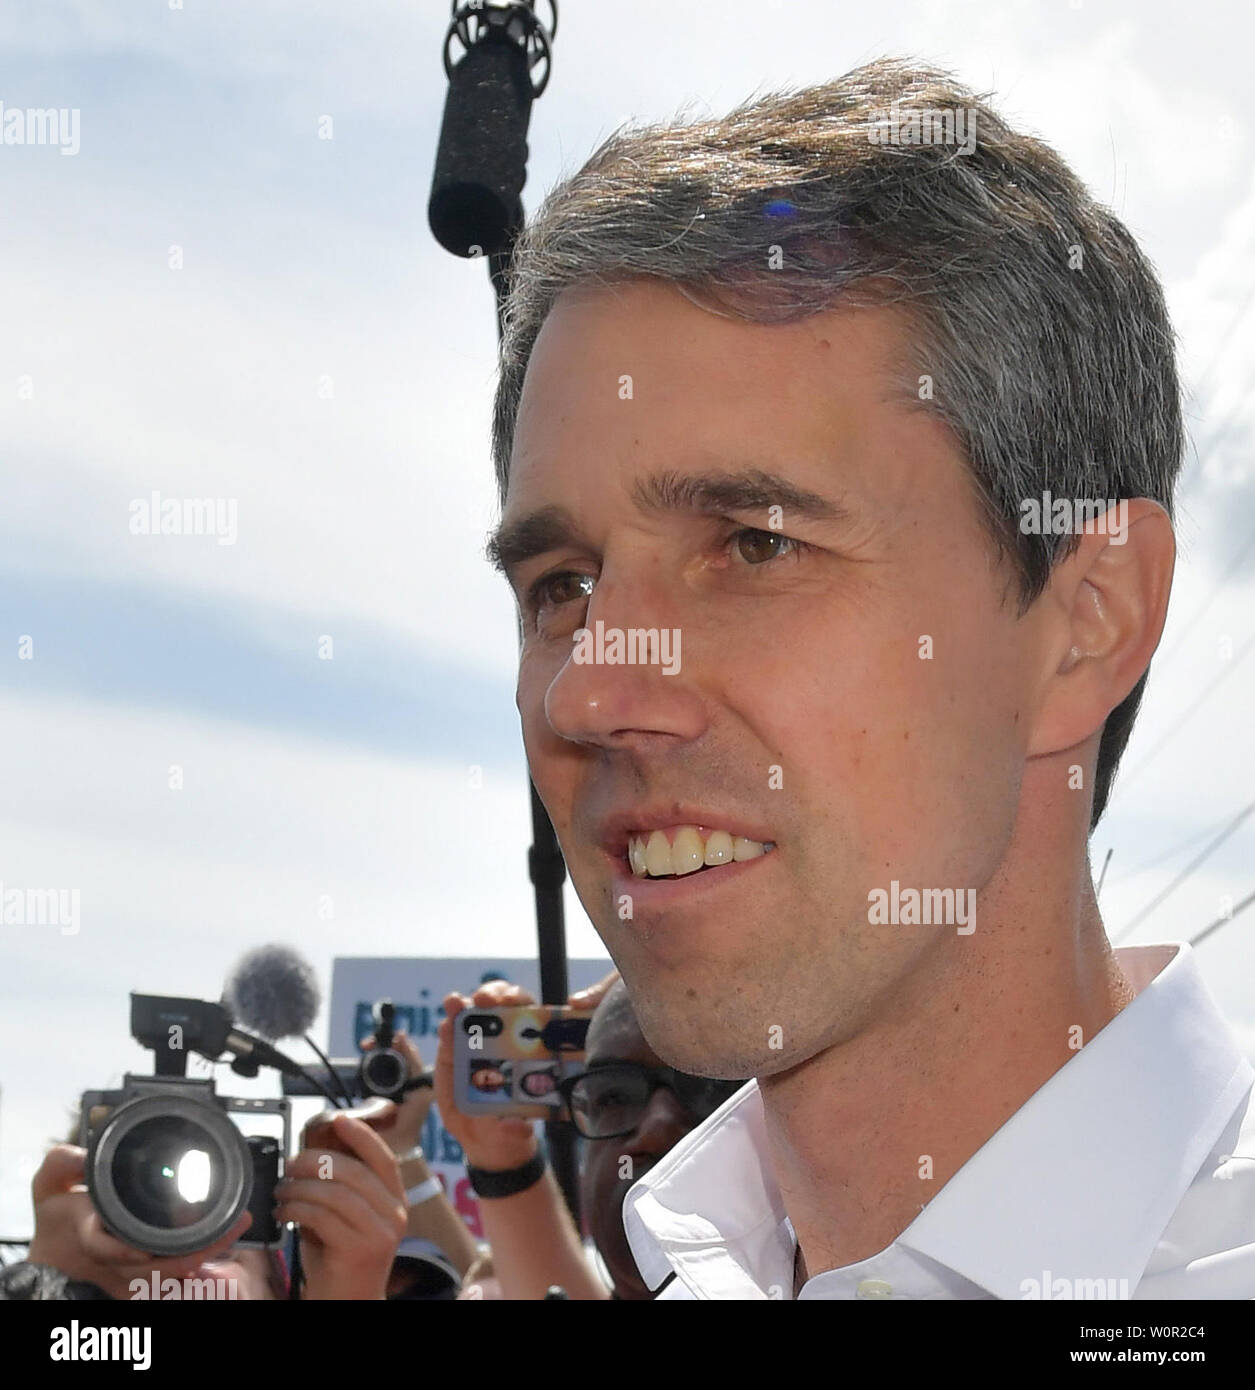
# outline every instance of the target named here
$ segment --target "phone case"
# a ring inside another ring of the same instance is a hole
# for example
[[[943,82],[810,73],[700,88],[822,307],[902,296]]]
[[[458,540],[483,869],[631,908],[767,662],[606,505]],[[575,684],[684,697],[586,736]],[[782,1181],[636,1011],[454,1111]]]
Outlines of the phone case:
[[[465,1115],[541,1119],[566,1118],[567,1112],[558,1089],[559,1082],[584,1070],[584,1041],[593,1012],[562,1005],[538,1005],[491,1009],[468,1007],[454,1022],[454,1094],[457,1107]]]

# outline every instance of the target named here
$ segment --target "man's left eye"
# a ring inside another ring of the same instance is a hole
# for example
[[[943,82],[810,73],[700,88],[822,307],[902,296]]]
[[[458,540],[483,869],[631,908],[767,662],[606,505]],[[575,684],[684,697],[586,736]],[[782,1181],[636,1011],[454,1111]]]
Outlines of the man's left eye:
[[[755,528],[746,528],[736,532],[729,540],[740,559],[751,565],[760,565],[786,554],[794,553],[800,550],[800,543],[779,533]]]
[[[582,599],[586,601],[591,595],[594,584],[592,577],[578,572],[560,571],[542,577],[531,586],[527,595],[529,605],[535,612],[543,612],[551,606],[561,606]]]

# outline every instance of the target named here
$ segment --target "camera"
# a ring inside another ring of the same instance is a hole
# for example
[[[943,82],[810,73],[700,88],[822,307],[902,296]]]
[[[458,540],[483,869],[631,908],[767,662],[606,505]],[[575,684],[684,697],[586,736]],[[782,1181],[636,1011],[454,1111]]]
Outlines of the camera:
[[[336,1085],[345,1097],[355,1100],[377,1097],[400,1103],[409,1091],[432,1084],[429,1074],[410,1079],[406,1057],[393,1047],[395,1007],[390,1000],[384,999],[375,1004],[372,1011],[376,1026],[374,1034],[375,1047],[357,1060],[337,1058],[331,1060],[332,1078],[312,1067],[306,1076],[284,1075],[283,1088],[285,1096],[309,1096],[326,1093],[329,1083]]]
[[[204,1249],[224,1235],[247,1209],[254,1219],[239,1243],[254,1246],[274,1244],[282,1233],[273,1216],[274,1191],[290,1141],[290,1103],[286,1100],[218,1096],[214,1080],[185,1077],[188,1051],[216,1058],[231,1045],[232,1019],[223,1006],[190,999],[131,994],[131,1030],[135,1039],[155,1052],[154,1076],[126,1075],[119,1090],[85,1092],[81,1100],[80,1143],[86,1150],[86,1185],[106,1229],[125,1244],[158,1256],[176,1256]],[[246,1116],[278,1115],[282,1124],[282,1139],[262,1133],[245,1135],[232,1118]],[[257,1063],[247,1058],[232,1064],[243,1074],[256,1074]]]

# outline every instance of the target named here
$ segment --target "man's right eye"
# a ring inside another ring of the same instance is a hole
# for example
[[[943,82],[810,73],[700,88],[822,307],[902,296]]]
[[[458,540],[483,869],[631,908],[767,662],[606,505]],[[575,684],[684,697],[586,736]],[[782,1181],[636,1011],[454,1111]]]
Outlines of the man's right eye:
[[[574,571],[561,571],[545,575],[533,583],[528,590],[528,604],[530,612],[538,618],[551,609],[558,608],[574,602],[587,602],[593,591],[594,581],[592,576]]]

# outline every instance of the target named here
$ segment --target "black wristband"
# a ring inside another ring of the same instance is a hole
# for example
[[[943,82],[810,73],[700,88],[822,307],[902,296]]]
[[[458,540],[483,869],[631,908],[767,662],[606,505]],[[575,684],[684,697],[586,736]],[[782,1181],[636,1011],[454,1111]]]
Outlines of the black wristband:
[[[532,1159],[517,1168],[504,1171],[489,1171],[467,1165],[467,1172],[471,1185],[477,1196],[488,1198],[508,1197],[534,1186],[544,1175],[547,1165],[544,1153],[539,1149]]]

